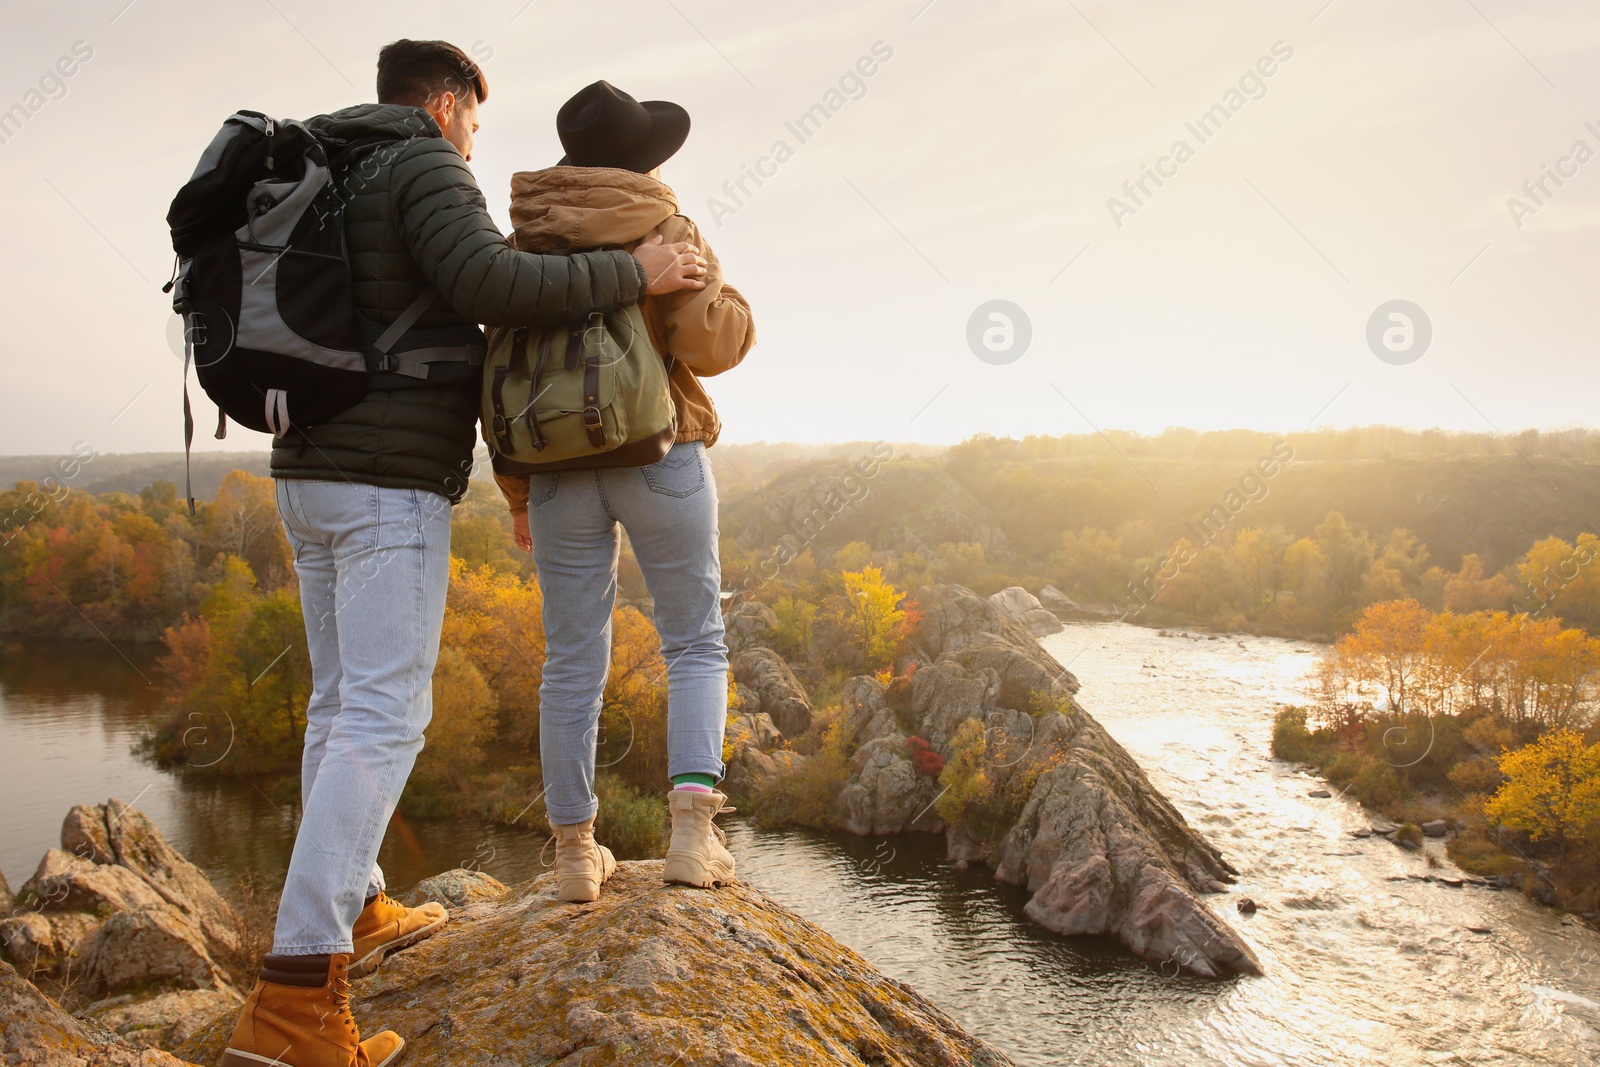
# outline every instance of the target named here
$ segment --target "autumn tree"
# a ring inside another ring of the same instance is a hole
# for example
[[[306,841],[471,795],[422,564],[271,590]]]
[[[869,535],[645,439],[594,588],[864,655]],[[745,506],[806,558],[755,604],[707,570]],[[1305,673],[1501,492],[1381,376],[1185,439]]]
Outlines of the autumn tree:
[[[292,556],[277,513],[275,480],[235,469],[224,478],[214,498],[205,507],[202,523],[204,547],[210,552],[236,556],[247,561],[260,582],[269,589],[289,583],[292,573]]]
[[[545,646],[542,619],[543,599],[535,582],[488,566],[470,568],[462,559],[452,558],[441,646],[461,650],[497,696],[500,734],[514,746],[536,752],[538,731],[538,689],[541,681]]]
[[[900,645],[913,631],[921,616],[903,604],[905,596],[884,578],[879,568],[870,566],[858,571],[845,571],[840,576],[843,592],[826,597],[818,615],[819,627],[824,633],[822,657],[852,670],[874,670],[889,663]]]
[[[497,698],[468,655],[459,648],[441,648],[432,680],[433,713],[425,734],[425,744],[417,759],[415,779],[423,786],[454,787],[485,761],[485,743],[493,734]]]
[[[222,774],[245,774],[297,766],[310,691],[310,667],[298,594],[292,589],[261,591],[246,561],[230,554],[221,561],[219,575],[201,606],[201,614],[168,629],[164,640],[168,651],[157,666],[166,679],[170,717],[157,731],[152,742],[156,755]]]
[[[1533,841],[1547,841],[1562,851],[1577,840],[1600,840],[1596,835],[1600,830],[1600,744],[1585,746],[1581,735],[1574,730],[1560,729],[1548,732],[1532,744],[1501,756],[1500,768],[1507,780],[1484,807],[1489,819],[1507,827],[1527,832]]]

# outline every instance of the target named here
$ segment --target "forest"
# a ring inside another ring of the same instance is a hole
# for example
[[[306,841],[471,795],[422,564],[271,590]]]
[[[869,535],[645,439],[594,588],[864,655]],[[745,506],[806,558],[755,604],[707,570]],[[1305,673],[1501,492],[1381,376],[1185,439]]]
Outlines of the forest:
[[[1465,828],[1451,844],[1461,865],[1487,871],[1509,862],[1538,865],[1562,885],[1594,884],[1600,850],[1600,739],[1595,716],[1600,617],[1600,533],[1584,516],[1600,514],[1597,435],[1576,432],[1507,438],[1372,429],[1284,437],[1252,432],[972,440],[946,450],[864,443],[788,453],[773,445],[713,449],[722,498],[723,578],[732,599],[760,601],[779,621],[771,641],[805,685],[818,711],[815,731],[796,746],[823,753],[843,683],[858,673],[900,678],[919,622],[918,589],[956,582],[986,595],[1013,584],[1065,594],[1059,608],[1155,626],[1181,624],[1326,642],[1317,692],[1278,718],[1277,755],[1314,764],[1369,806],[1408,822],[1448,816]],[[0,495],[0,632],[6,641],[85,637],[118,647],[156,644],[167,710],[146,741],[151,755],[201,774],[252,776],[291,796],[310,678],[292,559],[277,519],[272,480],[230,469],[191,516],[171,480],[91,492],[61,466],[53,479],[25,480]],[[478,484],[454,513],[452,577],[428,743],[402,805],[416,815],[469,811],[499,821],[537,821],[537,692],[542,654],[541,598],[527,556],[515,550],[499,494]],[[600,743],[606,832],[639,853],[653,848],[665,815],[656,801],[665,717],[663,672],[642,580],[625,552]],[[935,769],[926,769],[970,789],[971,753]],[[94,461],[123,487],[137,479],[137,466]]]

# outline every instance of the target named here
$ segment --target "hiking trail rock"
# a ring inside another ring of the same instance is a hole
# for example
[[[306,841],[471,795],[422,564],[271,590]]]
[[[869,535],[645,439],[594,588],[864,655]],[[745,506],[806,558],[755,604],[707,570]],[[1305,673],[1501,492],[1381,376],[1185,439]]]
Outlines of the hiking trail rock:
[[[167,1053],[131,1043],[94,1022],[75,1019],[23,977],[10,964],[0,961],[0,1040],[0,1062],[9,1067],[185,1067],[193,1067]]]
[[[553,873],[452,910],[451,921],[438,935],[389,958],[375,975],[354,984],[352,1008],[363,1033],[391,1027],[407,1040],[406,1067],[480,1067],[516,1063],[571,1067],[598,1062],[629,1067],[684,1065],[767,1067],[776,1064],[865,1063],[911,1067],[999,1067],[1011,1061],[963,1030],[936,1007],[815,927],[746,885],[709,891],[662,884],[660,861],[623,861],[594,904],[572,905],[556,901]],[[234,1023],[231,1014],[219,1018],[178,1051],[196,1063],[216,1063]]]

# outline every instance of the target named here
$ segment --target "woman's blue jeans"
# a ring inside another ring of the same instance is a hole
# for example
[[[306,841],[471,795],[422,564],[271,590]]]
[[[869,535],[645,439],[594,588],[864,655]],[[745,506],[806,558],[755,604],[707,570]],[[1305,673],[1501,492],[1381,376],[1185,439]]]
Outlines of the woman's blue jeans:
[[[543,594],[546,656],[540,693],[540,742],[547,811],[552,822],[564,825],[585,821],[598,810],[594,787],[597,733],[610,659],[621,527],[625,529],[654,605],[654,622],[660,636],[668,690],[668,775],[698,772],[720,778],[725,770],[721,755],[727,710],[728,657],[721,611],[716,488],[702,442],[677,443],[659,463],[646,467],[539,474],[530,479],[529,522],[538,580]]]

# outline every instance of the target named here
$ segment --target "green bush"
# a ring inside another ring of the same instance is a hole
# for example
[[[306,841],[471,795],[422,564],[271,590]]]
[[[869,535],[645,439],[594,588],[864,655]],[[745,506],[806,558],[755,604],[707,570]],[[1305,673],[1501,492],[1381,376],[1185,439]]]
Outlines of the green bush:
[[[1383,760],[1368,756],[1362,759],[1360,767],[1351,784],[1351,793],[1368,807],[1380,811],[1386,810],[1400,799],[1405,793],[1405,788],[1394,768]]]
[[[1394,835],[1394,839],[1397,843],[1406,842],[1420,846],[1423,838],[1421,828],[1415,823],[1407,822],[1400,826]]]
[[[622,859],[634,859],[659,857],[665,854],[669,817],[663,793],[647,793],[611,773],[602,773],[596,777],[595,790],[599,803],[595,829],[596,837]]]
[[[1306,709],[1302,707],[1281,707],[1272,719],[1272,756],[1278,760],[1292,760],[1298,763],[1315,763],[1322,754],[1312,739],[1312,734],[1306,724]]]
[[[1366,757],[1354,752],[1343,751],[1338,753],[1324,765],[1323,772],[1330,781],[1342,787],[1349,786],[1363,770]]]

